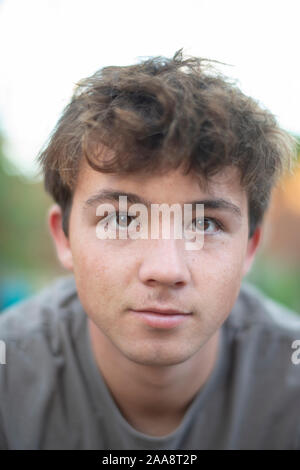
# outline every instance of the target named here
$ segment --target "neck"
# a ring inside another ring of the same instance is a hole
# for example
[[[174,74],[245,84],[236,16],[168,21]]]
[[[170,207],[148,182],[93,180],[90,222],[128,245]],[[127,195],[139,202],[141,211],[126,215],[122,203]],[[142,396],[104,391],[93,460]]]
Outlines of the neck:
[[[92,321],[88,318],[89,331],[92,348],[96,362],[115,402],[122,414],[129,423],[139,431],[157,436],[172,432],[180,423],[189,405],[206,382],[211,374],[215,366],[219,348],[220,334],[220,329],[205,343],[197,353],[182,363],[171,366],[152,366],[135,363],[122,354]]]

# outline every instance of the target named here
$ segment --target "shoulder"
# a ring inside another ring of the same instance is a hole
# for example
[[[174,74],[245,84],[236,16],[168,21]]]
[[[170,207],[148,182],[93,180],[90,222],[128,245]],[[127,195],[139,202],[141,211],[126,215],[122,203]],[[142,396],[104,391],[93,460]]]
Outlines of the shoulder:
[[[248,283],[243,283],[234,306],[224,326],[229,335],[234,353],[239,362],[243,362],[243,366],[252,370],[261,371],[266,374],[282,374],[282,379],[288,375],[294,379],[300,389],[300,364],[296,368],[295,355],[299,354],[300,363],[300,315],[296,312],[275,301],[262,292],[258,287]]]
[[[288,420],[292,421],[295,411],[300,412],[299,396],[300,390],[300,315],[270,298],[256,287],[245,282],[241,288],[239,295],[226,324],[227,331],[231,339],[231,356],[239,383],[244,383],[246,395],[252,390],[256,407],[260,397],[265,397],[264,404],[266,409],[270,408],[270,414],[279,413],[286,411]]]
[[[274,301],[253,285],[243,284],[236,302],[224,326],[230,340],[232,359],[239,369],[246,371],[249,378],[253,383],[259,381],[263,389],[269,385],[269,393],[285,394],[288,390],[293,394],[294,403],[299,403],[300,383],[300,317],[297,313]]]
[[[15,346],[24,345],[39,336],[50,339],[55,337],[55,333],[63,326],[69,328],[71,334],[76,334],[76,329],[84,317],[82,308],[78,299],[74,276],[64,276],[54,280],[47,286],[33,296],[18,303],[4,310],[0,315],[0,340]]]
[[[261,432],[268,432],[265,424],[269,422],[268,429],[275,429],[274,439],[278,441],[278,449],[288,438],[290,448],[300,448],[300,429],[299,420],[300,404],[299,400],[300,392],[300,315],[270,298],[255,286],[244,282],[241,287],[239,295],[231,312],[224,324],[224,329],[229,339],[229,356],[228,368],[230,372],[230,392],[237,400],[241,402],[249,417],[249,422],[255,423],[254,430],[257,423],[261,423]]]
[[[260,329],[273,334],[289,338],[295,335],[295,332],[300,333],[300,314],[275,301],[265,294],[257,287],[245,281],[241,286],[240,292],[230,315],[229,321],[231,326],[238,330],[251,330],[251,328]]]
[[[3,311],[0,316],[0,339],[5,346],[5,354],[0,366],[0,448],[31,448],[33,442],[39,442],[41,426],[50,409],[61,406],[57,395],[61,387],[65,387],[65,382],[69,382],[77,366],[76,346],[82,343],[82,336],[83,328],[86,317],[78,298],[74,278],[67,276],[55,280],[35,295]],[[28,429],[32,430],[29,434]]]

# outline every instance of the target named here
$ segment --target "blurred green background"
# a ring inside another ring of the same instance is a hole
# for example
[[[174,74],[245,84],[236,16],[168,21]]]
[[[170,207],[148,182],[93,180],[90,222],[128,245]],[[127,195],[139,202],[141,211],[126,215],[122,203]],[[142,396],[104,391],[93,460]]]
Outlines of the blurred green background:
[[[7,159],[4,153],[4,138],[0,136],[0,196],[1,200],[0,211],[1,222],[0,235],[0,310],[28,296],[42,288],[50,280],[67,272],[61,268],[57,260],[52,241],[46,223],[48,207],[51,203],[51,199],[44,191],[42,182],[33,181],[21,175],[11,162]]]
[[[1,219],[0,254],[1,258],[0,275],[0,310],[20,300],[29,296],[43,287],[51,280],[60,275],[69,274],[59,264],[47,226],[47,213],[52,201],[43,188],[43,183],[30,180],[19,174],[17,170],[4,154],[4,141],[3,136],[0,140],[0,192],[1,202],[0,211]],[[300,310],[300,170],[296,169],[293,175],[285,176],[273,194],[272,201],[264,222],[265,228],[263,241],[252,269],[245,279],[256,285],[274,299],[299,313]]]

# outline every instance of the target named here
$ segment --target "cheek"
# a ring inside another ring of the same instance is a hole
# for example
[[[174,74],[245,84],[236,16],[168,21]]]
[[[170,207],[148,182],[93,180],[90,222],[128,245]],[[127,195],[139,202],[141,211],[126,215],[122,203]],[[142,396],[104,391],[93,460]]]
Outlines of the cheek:
[[[86,310],[90,312],[94,311],[97,312],[100,306],[104,306],[108,307],[117,303],[117,300],[125,289],[127,284],[128,268],[126,269],[125,256],[120,256],[120,252],[112,241],[101,241],[82,236],[80,243],[76,243],[76,240],[73,241],[72,248],[74,270],[74,274],[80,299]]]
[[[122,267],[124,264],[120,255],[116,252],[116,248],[112,242],[97,239],[95,232],[95,227],[89,226],[83,228],[81,221],[73,218],[73,230],[70,230],[70,243],[73,260],[73,270],[77,289],[79,297],[85,311],[90,317],[95,319],[105,312],[110,316],[116,305],[118,297],[122,291]]]
[[[74,264],[74,273],[78,295],[85,312],[104,332],[114,327],[115,317],[119,307],[117,300],[122,287],[117,284],[118,280],[116,273],[112,272],[111,265],[104,256],[98,257],[95,253],[91,255],[90,253],[83,257],[79,253],[79,257]]]
[[[115,271],[117,268],[116,264],[112,262],[111,258],[106,255],[108,254],[98,253],[93,250],[87,250],[84,252],[80,251],[74,254],[73,260],[74,264],[74,274],[80,285],[85,287],[85,291],[93,294],[97,296],[102,293],[112,289],[117,280],[117,277]]]
[[[208,307],[207,314],[212,316],[214,319],[221,314],[224,318],[230,312],[237,297],[239,291],[242,278],[244,255],[244,248],[237,244],[219,246],[217,250],[216,247],[203,249],[198,259],[193,260],[194,283],[199,294],[199,298],[204,299],[202,303]]]

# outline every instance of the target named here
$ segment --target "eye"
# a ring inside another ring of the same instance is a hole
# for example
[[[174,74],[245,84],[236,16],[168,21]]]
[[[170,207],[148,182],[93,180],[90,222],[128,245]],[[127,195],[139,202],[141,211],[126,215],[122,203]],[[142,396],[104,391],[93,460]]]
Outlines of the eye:
[[[203,217],[205,218],[197,218],[192,221],[192,228],[194,231],[198,231],[203,232],[203,230],[205,234],[217,233],[221,230],[223,230],[222,226],[220,222],[213,218]]]
[[[117,213],[116,216],[115,221],[116,219],[117,225],[118,227],[127,228],[129,228],[128,227],[134,219],[134,217],[132,216],[130,216],[126,213]]]
[[[105,226],[106,229],[112,228],[113,226],[118,229],[128,229],[131,224],[136,217],[128,215],[129,214],[125,212],[123,213],[117,212],[107,216],[106,218],[101,221]]]

